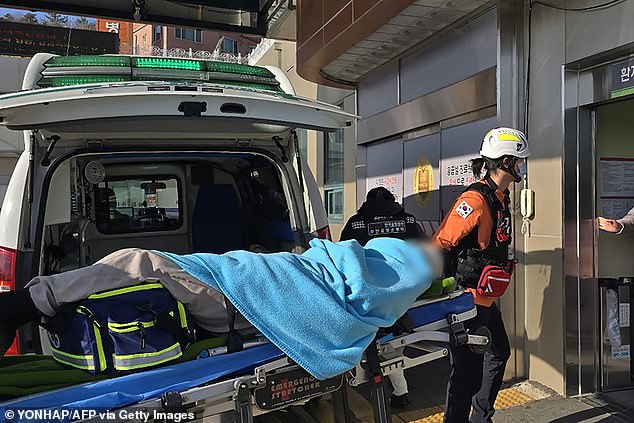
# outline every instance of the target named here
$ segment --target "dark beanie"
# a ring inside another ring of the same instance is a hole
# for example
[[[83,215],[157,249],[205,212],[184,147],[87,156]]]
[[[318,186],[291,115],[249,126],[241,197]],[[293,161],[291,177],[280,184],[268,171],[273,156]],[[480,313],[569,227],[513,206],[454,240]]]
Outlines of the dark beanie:
[[[384,187],[377,187],[372,189],[367,193],[366,200],[379,199],[388,201],[395,202],[396,200],[393,194],[389,190]]]

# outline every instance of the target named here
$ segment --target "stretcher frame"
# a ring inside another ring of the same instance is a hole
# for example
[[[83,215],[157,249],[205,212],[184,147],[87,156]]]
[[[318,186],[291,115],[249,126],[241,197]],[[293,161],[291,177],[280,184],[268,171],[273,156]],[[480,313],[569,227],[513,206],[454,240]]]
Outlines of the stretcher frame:
[[[474,307],[458,314],[449,314],[444,321],[440,320],[415,328],[413,332],[395,336],[385,332],[378,335],[377,340],[367,348],[364,360],[353,370],[340,377],[342,382],[338,389],[318,393],[275,409],[263,409],[259,407],[255,398],[255,391],[266,386],[270,378],[281,371],[302,370],[290,358],[284,357],[255,368],[252,373],[178,392],[168,392],[159,397],[118,409],[125,410],[127,415],[133,415],[138,409],[145,413],[194,412],[197,418],[191,421],[210,423],[252,423],[255,416],[285,409],[297,408],[314,398],[331,392],[340,395],[333,402],[335,409],[335,423],[349,423],[349,411],[343,393],[348,385],[354,387],[370,382],[371,386],[371,397],[375,423],[391,423],[391,412],[384,378],[397,371],[412,368],[445,357],[449,354],[449,345],[467,345],[482,349],[488,347],[489,339],[486,334],[467,334],[463,322],[476,316],[477,312]],[[412,307],[418,307],[435,302],[450,299],[463,294],[462,289],[454,293],[416,302]],[[404,351],[407,347],[417,349],[421,354],[413,359],[404,355]],[[312,418],[303,412],[302,419],[309,422]],[[108,420],[122,422],[134,421],[130,419]],[[86,422],[98,422],[95,418]],[[345,409],[338,410],[337,404]],[[252,346],[261,345],[260,341]]]

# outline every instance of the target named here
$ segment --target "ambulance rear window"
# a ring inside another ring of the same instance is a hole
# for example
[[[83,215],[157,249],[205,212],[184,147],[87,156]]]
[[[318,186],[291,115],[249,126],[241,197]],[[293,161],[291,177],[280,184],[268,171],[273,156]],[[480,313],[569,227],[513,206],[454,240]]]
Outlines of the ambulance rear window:
[[[97,229],[103,234],[148,232],[159,231],[169,231],[181,228],[182,220],[179,180],[175,176],[157,175],[144,175],[140,177],[136,176],[124,177],[112,177],[100,184],[95,193],[96,215]]]

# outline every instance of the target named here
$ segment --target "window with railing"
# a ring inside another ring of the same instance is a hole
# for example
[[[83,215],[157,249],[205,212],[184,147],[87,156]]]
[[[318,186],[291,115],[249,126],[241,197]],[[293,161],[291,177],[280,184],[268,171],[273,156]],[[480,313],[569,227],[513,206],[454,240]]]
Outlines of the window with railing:
[[[176,27],[175,30],[175,37],[183,40],[190,41],[198,43],[202,43],[202,31],[198,29],[180,28]]]
[[[227,37],[223,37],[221,48],[222,52],[226,53],[237,54],[238,52],[238,46],[237,41],[231,38]]]
[[[154,26],[153,29],[153,43],[155,43],[161,39],[162,37],[162,26]]]

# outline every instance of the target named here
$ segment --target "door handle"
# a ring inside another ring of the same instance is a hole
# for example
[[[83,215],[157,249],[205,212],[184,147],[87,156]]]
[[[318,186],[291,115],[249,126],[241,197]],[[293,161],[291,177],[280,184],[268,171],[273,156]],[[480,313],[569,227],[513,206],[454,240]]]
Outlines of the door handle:
[[[207,111],[207,102],[181,102],[178,107],[178,111],[183,113],[185,117],[201,117],[202,113]]]

